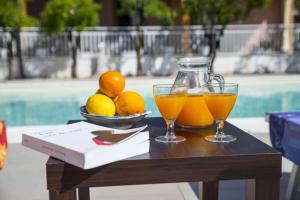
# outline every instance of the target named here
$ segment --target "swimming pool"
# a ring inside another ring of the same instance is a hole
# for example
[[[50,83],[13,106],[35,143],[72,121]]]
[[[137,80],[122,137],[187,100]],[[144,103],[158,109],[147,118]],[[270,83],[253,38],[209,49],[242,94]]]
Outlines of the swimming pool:
[[[74,82],[40,83],[36,82],[23,84],[19,83],[14,84],[10,84],[0,87],[0,119],[4,119],[9,126],[39,125],[62,124],[66,123],[69,119],[81,119],[79,112],[79,106],[84,105],[88,96],[96,91],[97,87],[94,83],[98,81],[89,81],[87,82]],[[258,117],[264,117],[266,112],[285,111],[300,111],[300,83],[289,82],[284,84],[276,82],[267,84],[263,82],[259,83],[255,81],[251,84],[247,81],[240,85],[239,95],[237,102],[230,116],[233,118]],[[146,83],[142,81],[132,83],[131,89],[140,92],[145,98],[147,109],[152,111],[151,116],[160,116],[156,107],[151,94],[151,83]],[[244,78],[235,79],[235,83]],[[151,80],[154,82],[160,80]]]

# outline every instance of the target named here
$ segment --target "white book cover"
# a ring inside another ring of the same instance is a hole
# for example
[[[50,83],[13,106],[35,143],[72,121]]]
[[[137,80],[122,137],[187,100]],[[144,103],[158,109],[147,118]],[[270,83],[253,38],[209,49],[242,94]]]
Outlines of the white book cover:
[[[27,147],[46,154],[84,169],[88,169],[96,167],[120,160],[149,152],[149,131],[142,131],[148,126],[145,126],[133,129],[124,130],[112,129],[82,121],[80,122],[58,127],[60,128],[49,130],[22,134],[22,144]]]

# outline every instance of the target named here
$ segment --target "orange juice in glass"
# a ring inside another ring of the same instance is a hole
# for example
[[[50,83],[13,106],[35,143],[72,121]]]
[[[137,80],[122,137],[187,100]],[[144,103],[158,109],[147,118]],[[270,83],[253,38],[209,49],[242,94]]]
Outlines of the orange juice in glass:
[[[226,120],[234,105],[237,97],[237,95],[232,93],[206,93],[204,98],[205,98],[206,103],[214,119],[221,120]]]
[[[166,135],[157,137],[154,139],[158,142],[167,143],[176,143],[180,142],[185,141],[185,138],[181,136],[176,136],[174,132],[174,122],[177,118],[186,101],[186,97],[187,87],[183,85],[161,84],[159,85],[154,85],[153,88],[153,94],[155,102],[161,114],[167,125],[167,130]]]
[[[225,134],[223,129],[224,125],[224,121],[226,120],[232,109],[236,101],[238,92],[238,84],[233,83],[229,83],[217,84],[210,83],[203,86],[204,94],[204,98],[208,108],[214,119],[217,125],[217,130],[215,134],[216,135],[210,135],[204,138],[208,141],[213,142],[231,142],[236,140],[237,139],[234,135]]]
[[[182,108],[185,102],[186,98],[184,95],[170,94],[168,95],[159,95],[154,97],[155,99],[156,104],[161,114],[165,121],[170,120],[170,119],[175,120],[181,111]]]
[[[185,104],[182,109],[177,119],[176,120],[176,124],[180,125],[180,126],[188,128],[191,127],[204,127],[212,125],[214,121],[214,119],[211,114],[207,106],[205,101],[204,96],[201,92],[197,94],[189,94],[187,95]]]

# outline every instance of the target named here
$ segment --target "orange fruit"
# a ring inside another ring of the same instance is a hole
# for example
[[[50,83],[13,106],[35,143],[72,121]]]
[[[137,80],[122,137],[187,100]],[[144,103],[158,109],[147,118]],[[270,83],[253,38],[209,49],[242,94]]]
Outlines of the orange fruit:
[[[125,86],[125,78],[122,74],[117,71],[107,71],[100,76],[99,81],[100,91],[104,94],[112,98],[121,94]]]
[[[132,91],[126,91],[118,96],[116,103],[116,107],[117,113],[118,115],[123,116],[131,115],[139,113],[143,113],[145,108],[145,103],[143,97],[137,93]]]

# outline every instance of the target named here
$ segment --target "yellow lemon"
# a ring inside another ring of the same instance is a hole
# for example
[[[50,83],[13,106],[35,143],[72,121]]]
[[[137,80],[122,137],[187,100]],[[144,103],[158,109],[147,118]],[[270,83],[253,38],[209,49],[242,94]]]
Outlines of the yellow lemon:
[[[114,116],[116,111],[116,108],[114,103],[112,99],[102,94],[99,94],[97,93],[89,97],[86,103],[86,109],[89,114],[103,115],[106,116]]]

